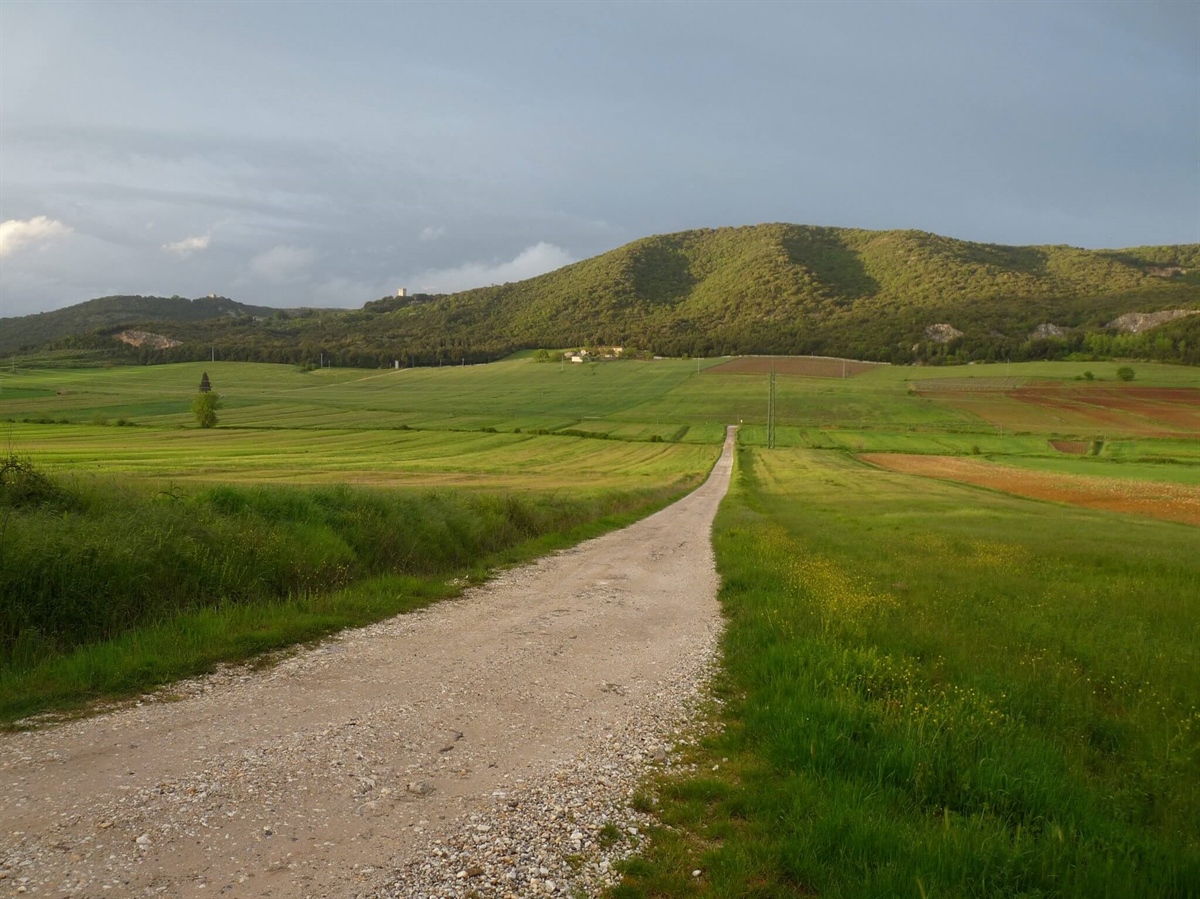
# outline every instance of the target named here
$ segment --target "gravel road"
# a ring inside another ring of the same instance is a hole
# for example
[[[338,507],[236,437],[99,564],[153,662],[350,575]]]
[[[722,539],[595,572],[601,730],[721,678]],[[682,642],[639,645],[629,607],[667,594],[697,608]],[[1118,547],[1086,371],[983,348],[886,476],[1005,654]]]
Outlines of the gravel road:
[[[149,701],[84,720],[0,738],[0,896],[343,897],[591,896],[612,879],[611,861],[635,848],[644,819],[629,807],[630,794],[651,769],[675,764],[672,750],[710,664],[721,627],[709,528],[731,476],[733,430],[707,483],[684,499],[641,522],[523,567],[509,570],[454,601],[346,633],[262,671],[234,670],[176,686],[177,701]]]

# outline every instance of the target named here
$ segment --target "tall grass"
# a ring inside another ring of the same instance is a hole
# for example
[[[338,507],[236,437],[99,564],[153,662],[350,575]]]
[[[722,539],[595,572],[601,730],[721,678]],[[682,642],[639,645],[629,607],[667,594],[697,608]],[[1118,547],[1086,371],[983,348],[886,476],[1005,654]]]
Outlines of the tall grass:
[[[25,700],[35,693],[55,694],[55,688],[27,688],[27,697],[13,696],[14,684],[35,670],[62,665],[63,659],[99,644],[122,645],[122,639],[144,643],[158,628],[191,653],[190,658],[148,662],[142,687],[221,660],[181,634],[192,628],[226,628],[241,620],[252,635],[229,640],[225,652],[234,659],[403,610],[406,599],[362,604],[379,577],[407,576],[405,590],[416,596],[446,592],[413,585],[522,556],[540,539],[543,547],[621,522],[666,502],[679,488],[590,495],[492,494],[446,490],[387,491],[345,487],[214,486],[187,495],[114,480],[52,480],[24,462],[21,476],[0,481],[0,704],[27,713],[39,703]],[[107,673],[86,678],[90,694],[136,689],[138,676]],[[262,641],[251,633],[263,625],[279,633]]]
[[[869,471],[831,453],[741,450],[735,486],[717,518],[715,542],[727,615],[721,732],[696,753],[704,776],[666,782],[662,796],[666,828],[656,833],[649,855],[633,863],[618,896],[1183,896],[1200,894],[1200,643],[1198,639],[1196,530],[1184,526],[1093,512],[1061,510],[980,491]]]

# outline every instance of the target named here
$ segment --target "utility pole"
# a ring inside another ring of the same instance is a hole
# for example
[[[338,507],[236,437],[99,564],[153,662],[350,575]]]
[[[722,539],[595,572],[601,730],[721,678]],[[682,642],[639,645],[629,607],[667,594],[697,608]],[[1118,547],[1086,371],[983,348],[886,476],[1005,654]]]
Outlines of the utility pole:
[[[775,424],[776,402],[776,375],[774,364],[772,362],[769,379],[769,388],[767,440],[768,449],[775,449]]]

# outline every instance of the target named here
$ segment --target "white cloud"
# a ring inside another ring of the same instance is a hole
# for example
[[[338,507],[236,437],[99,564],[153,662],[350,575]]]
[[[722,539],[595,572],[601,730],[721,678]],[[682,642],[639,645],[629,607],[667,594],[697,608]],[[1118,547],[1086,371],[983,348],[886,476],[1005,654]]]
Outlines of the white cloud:
[[[210,241],[210,235],[186,237],[179,241],[167,243],[162,246],[163,250],[186,258],[196,252],[204,251],[208,248]]]
[[[419,237],[420,241],[428,242],[436,240],[443,236],[447,232],[444,226],[433,227],[435,226],[426,226],[421,231]]]
[[[279,284],[304,280],[310,267],[315,259],[315,251],[310,248],[302,248],[284,245],[279,245],[259,254],[252,259],[249,266],[252,273],[270,282]]]
[[[73,229],[56,220],[43,216],[38,216],[28,220],[7,220],[0,224],[0,257],[8,256],[27,244],[42,242],[71,234]]]
[[[525,249],[511,261],[488,265],[480,263],[467,263],[456,268],[428,271],[419,276],[420,290],[426,292],[451,292],[488,285],[522,280],[557,269],[576,261],[567,251],[555,245],[544,242],[540,242]]]

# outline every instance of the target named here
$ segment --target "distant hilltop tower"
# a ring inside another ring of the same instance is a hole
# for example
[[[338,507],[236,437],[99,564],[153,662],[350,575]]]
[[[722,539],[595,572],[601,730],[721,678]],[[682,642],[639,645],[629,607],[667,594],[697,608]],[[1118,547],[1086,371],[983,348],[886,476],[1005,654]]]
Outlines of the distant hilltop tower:
[[[407,297],[408,293],[406,288],[402,287],[397,288],[396,296],[399,298]]]
[[[207,372],[204,372],[199,386],[199,391],[202,393],[210,392],[212,388]]]

